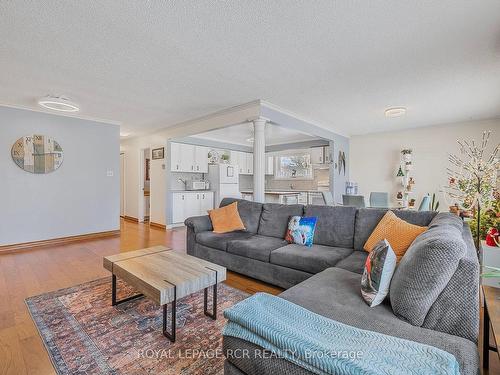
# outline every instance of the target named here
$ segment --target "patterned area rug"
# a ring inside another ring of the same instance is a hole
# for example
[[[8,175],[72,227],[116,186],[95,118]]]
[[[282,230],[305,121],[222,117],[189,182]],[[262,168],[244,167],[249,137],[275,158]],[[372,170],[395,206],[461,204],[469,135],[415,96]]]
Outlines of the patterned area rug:
[[[222,315],[223,310],[246,298],[248,294],[223,284],[219,284],[218,295],[218,316],[216,322],[203,314],[203,291],[184,298],[177,302],[177,333],[176,342],[172,344],[162,333],[162,309],[146,298],[141,298],[111,307],[111,278],[105,278],[73,287],[28,298],[26,302],[29,310],[44,342],[56,370],[60,374],[84,373],[91,374],[222,374],[224,357],[222,353],[222,329],[226,321]],[[118,281],[118,299],[137,293],[124,283]]]

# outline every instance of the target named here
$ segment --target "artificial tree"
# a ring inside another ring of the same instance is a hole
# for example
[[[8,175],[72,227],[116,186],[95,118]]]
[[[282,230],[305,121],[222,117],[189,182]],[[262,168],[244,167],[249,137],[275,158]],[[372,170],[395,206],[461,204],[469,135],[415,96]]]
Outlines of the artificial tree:
[[[483,132],[482,139],[479,145],[473,141],[469,142],[465,141],[457,141],[460,146],[460,157],[453,154],[449,155],[449,160],[452,164],[452,168],[447,168],[449,179],[449,185],[444,187],[444,191],[449,198],[462,209],[468,210],[475,209],[476,222],[476,246],[479,252],[481,225],[481,209],[487,210],[491,206],[494,192],[498,182],[498,171],[500,166],[500,162],[497,156],[500,148],[500,144],[496,145],[488,158],[485,158],[485,154],[490,137],[491,131]]]

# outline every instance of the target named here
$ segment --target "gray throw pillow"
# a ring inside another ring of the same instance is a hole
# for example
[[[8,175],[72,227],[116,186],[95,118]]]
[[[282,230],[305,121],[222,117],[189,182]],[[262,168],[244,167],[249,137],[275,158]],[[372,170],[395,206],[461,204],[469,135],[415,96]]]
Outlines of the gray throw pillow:
[[[466,245],[462,238],[461,231],[450,224],[429,229],[417,237],[405,254],[395,272],[390,287],[390,299],[393,311],[397,316],[416,326],[422,326],[426,316],[431,307],[450,280],[457,268],[460,260],[466,252]]]

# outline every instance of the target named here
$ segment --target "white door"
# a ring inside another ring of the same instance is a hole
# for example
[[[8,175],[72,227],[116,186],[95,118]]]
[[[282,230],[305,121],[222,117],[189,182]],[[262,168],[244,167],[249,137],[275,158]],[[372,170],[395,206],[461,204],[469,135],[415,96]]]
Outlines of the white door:
[[[125,216],[125,154],[121,153],[120,156],[120,216]]]
[[[172,206],[172,210],[173,214],[172,221],[174,223],[179,223],[184,221],[185,219],[185,194],[183,193],[173,193]]]
[[[213,192],[202,192],[204,193],[200,193],[201,198],[200,203],[201,203],[200,208],[200,215],[206,215],[208,210],[210,210],[214,208],[214,201],[213,203],[214,197]]]
[[[247,166],[247,173],[251,175],[253,174],[253,153],[248,153],[246,154]]]
[[[207,147],[201,146],[195,146],[195,166],[196,172],[203,173],[208,173],[208,153],[209,149]]]
[[[310,149],[311,161],[312,164],[323,164],[324,162],[324,148],[322,147],[314,147]]]
[[[175,143],[171,142],[170,145],[171,171],[175,171],[176,172],[181,171],[181,164],[180,160],[181,150],[181,146],[179,143]]]

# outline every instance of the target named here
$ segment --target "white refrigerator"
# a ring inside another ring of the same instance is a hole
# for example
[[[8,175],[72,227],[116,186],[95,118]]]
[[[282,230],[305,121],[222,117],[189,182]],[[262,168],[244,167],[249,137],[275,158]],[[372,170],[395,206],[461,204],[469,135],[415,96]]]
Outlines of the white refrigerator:
[[[227,197],[236,198],[241,198],[241,194],[239,190],[239,174],[237,165],[225,164],[216,164],[214,165],[209,165],[208,178],[210,185],[210,189],[214,191],[215,207],[218,207],[222,199]]]

